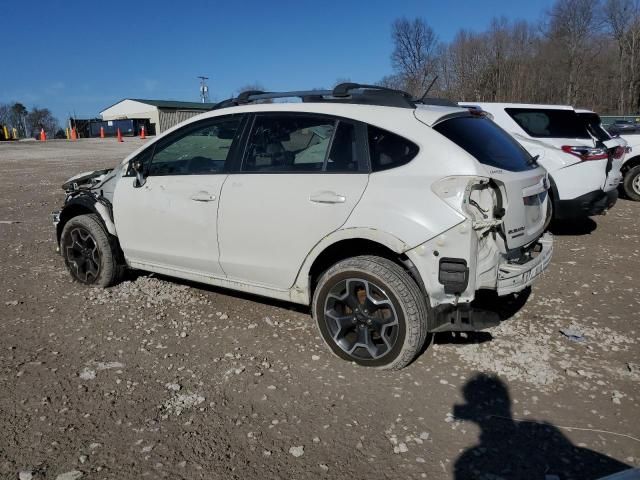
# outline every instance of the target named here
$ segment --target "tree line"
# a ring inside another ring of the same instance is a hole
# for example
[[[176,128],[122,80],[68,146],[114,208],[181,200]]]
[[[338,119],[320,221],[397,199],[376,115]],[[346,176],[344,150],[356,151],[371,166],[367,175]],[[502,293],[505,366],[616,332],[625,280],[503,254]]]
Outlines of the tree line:
[[[52,137],[58,132],[59,128],[58,121],[47,108],[39,108],[35,107],[29,110],[20,102],[0,104],[0,126],[6,126],[10,129],[15,128],[19,138],[36,137],[43,127],[48,136]]]
[[[451,42],[441,42],[426,19],[397,19],[392,26],[393,51],[391,58],[393,73],[379,81],[381,85],[404,90],[421,97],[430,85],[429,96],[448,98],[458,101],[517,102],[551,104],[566,104],[593,109],[602,114],[640,114],[640,0],[557,0],[538,23],[525,20],[510,21],[503,17],[493,19],[486,31],[459,30]]]

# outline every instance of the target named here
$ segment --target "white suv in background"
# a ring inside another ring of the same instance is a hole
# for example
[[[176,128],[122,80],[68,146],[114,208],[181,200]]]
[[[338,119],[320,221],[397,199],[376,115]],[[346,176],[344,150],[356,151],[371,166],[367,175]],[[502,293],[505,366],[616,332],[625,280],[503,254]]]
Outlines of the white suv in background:
[[[553,219],[572,219],[604,213],[617,202],[617,187],[621,179],[620,166],[624,152],[619,141],[610,139],[603,141],[591,134],[584,121],[571,106],[545,105],[506,103],[460,102],[460,106],[487,112],[492,120],[511,134],[550,173]]]
[[[459,107],[416,104],[407,93],[372,86],[341,84],[333,90],[277,93],[247,92],[179,125],[132,153],[116,169],[78,175],[63,185],[67,193],[63,209],[53,214],[59,248],[72,277],[83,284],[105,287],[116,283],[127,266],[311,306],[312,313],[323,339],[335,354],[360,365],[398,369],[408,364],[422,348],[429,332],[479,329],[495,323],[498,316],[470,306],[480,288],[506,295],[526,289],[549,264],[552,252],[552,236],[544,234],[549,184],[545,170],[506,132],[487,119]],[[294,96],[302,102],[264,104],[259,101]]]
[[[625,141],[627,145],[627,154],[622,164],[621,171],[623,177],[622,184],[622,188],[629,199],[636,201],[640,201],[640,133],[623,133],[618,137],[614,137]]]

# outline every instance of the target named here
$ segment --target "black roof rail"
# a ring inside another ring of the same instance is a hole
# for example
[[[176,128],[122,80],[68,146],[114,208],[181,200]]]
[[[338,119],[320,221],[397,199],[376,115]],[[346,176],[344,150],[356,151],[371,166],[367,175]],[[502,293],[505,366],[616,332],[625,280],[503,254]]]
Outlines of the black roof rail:
[[[433,105],[458,106],[449,100],[427,98],[419,101],[412,98],[410,94],[404,91],[381,86],[346,82],[337,85],[331,90],[311,90],[280,92],[267,92],[256,90],[250,90],[242,92],[236,97],[221,101],[212,107],[212,110],[234,106],[242,105],[263,100],[269,100],[283,98],[299,98],[302,102],[317,103],[341,103],[397,107],[402,108],[415,108],[417,103]]]

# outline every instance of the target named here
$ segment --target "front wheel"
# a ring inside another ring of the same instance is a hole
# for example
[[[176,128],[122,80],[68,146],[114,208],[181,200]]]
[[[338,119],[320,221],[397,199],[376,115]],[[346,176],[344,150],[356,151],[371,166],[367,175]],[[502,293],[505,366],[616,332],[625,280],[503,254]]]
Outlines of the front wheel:
[[[399,369],[409,364],[420,351],[426,341],[428,306],[424,296],[413,278],[401,267],[388,259],[372,256],[360,256],[341,261],[331,267],[320,278],[313,296],[312,311],[323,340],[338,357],[361,365],[386,369]]]
[[[625,175],[623,181],[623,188],[627,196],[631,199],[635,201],[640,201],[640,164],[628,170]]]
[[[108,233],[97,215],[93,214],[72,217],[65,225],[61,234],[60,249],[66,265],[74,280],[87,285],[99,287],[108,287],[118,282],[124,272],[124,267],[118,263],[117,249],[109,239]]]

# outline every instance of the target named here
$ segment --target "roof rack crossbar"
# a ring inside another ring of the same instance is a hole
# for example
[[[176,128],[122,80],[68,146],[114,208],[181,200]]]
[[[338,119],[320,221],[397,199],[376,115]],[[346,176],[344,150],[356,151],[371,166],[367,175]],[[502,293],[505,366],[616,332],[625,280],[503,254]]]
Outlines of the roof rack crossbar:
[[[250,90],[242,92],[236,97],[221,101],[212,107],[212,110],[234,106],[242,105],[254,102],[284,98],[298,98],[303,102],[329,102],[392,106],[408,108],[415,108],[416,103],[441,105],[442,104],[451,105],[451,103],[445,100],[424,98],[420,101],[412,98],[410,94],[401,90],[389,88],[383,86],[346,82],[337,85],[331,90],[308,90],[281,92],[266,92],[258,90]]]

